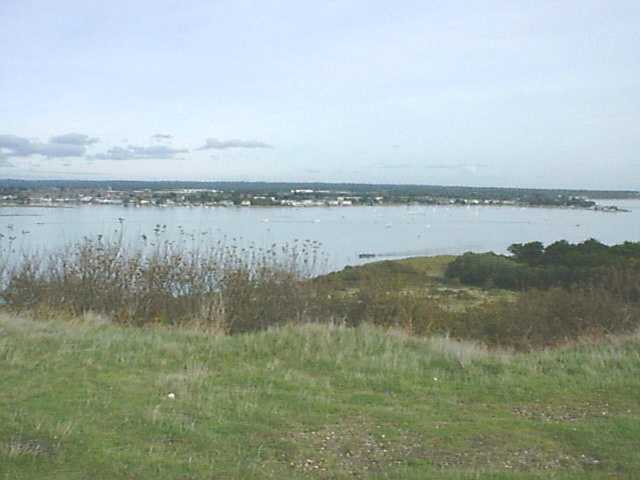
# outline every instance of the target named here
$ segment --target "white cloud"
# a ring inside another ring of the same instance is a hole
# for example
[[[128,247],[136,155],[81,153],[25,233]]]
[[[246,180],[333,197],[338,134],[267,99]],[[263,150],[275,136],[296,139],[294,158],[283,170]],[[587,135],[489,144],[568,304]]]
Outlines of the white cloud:
[[[217,149],[219,150],[236,148],[255,149],[267,149],[274,148],[273,146],[264,142],[253,140],[242,140],[238,139],[222,140],[214,138],[207,138],[204,145],[197,150]]]
[[[116,146],[110,149],[107,152],[94,155],[88,158],[99,160],[126,160],[149,159],[169,159],[174,158],[179,154],[188,152],[188,149],[180,148],[173,148],[161,145],[144,147],[144,146],[129,145],[125,147]]]
[[[5,158],[18,157],[26,157],[34,155],[40,155],[53,158],[78,157],[86,155],[86,144],[64,143],[43,143],[14,135],[4,134],[0,136],[0,151]]]
[[[53,144],[81,145],[87,146],[99,142],[98,138],[89,136],[84,134],[74,133],[65,134],[56,136],[50,138],[50,143]]]

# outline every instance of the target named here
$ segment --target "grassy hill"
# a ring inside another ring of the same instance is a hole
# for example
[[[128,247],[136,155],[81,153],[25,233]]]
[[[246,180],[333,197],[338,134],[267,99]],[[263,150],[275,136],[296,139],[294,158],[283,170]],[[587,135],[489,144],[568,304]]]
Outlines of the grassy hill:
[[[366,326],[352,329],[314,325],[287,327],[232,337],[185,329],[121,327],[90,318],[79,321],[41,321],[0,314],[0,479],[199,479],[238,478],[567,479],[638,478],[640,474],[640,336],[613,337],[596,344],[582,343],[560,349],[522,354],[488,352],[478,345],[441,338],[414,338]]]

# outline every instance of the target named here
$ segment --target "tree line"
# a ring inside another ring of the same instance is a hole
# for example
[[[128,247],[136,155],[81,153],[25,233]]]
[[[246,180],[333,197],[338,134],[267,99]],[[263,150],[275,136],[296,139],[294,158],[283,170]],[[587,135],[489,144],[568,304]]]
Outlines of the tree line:
[[[557,241],[545,247],[541,241],[512,244],[508,249],[510,256],[491,253],[465,253],[450,264],[446,272],[446,279],[459,281],[463,284],[486,287],[495,287],[514,290],[524,290],[532,288],[542,288],[598,285],[606,287],[603,283],[617,272],[636,273],[640,272],[640,242],[625,242],[617,245],[609,246],[594,239],[589,239],[583,242],[574,244],[564,240]]]

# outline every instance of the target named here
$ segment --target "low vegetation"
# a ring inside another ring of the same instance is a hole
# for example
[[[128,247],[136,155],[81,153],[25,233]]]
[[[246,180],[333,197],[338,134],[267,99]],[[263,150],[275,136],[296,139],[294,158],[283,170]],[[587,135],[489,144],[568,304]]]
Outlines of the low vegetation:
[[[114,324],[92,313],[70,322],[4,315],[0,315],[0,479],[89,479],[330,478],[477,479],[566,479],[636,478],[640,468],[637,440],[640,436],[640,378],[640,338],[636,335],[606,337],[597,343],[583,341],[560,349],[518,354],[442,337],[421,338],[366,325],[353,328],[314,324],[285,326],[242,335],[212,335],[197,329],[156,326],[141,329]]]
[[[468,254],[458,257],[432,257],[373,263],[314,278],[320,263],[317,243],[301,242],[265,250],[219,244],[204,250],[189,250],[178,244],[158,241],[148,248],[126,249],[120,243],[89,239],[50,255],[30,256],[5,271],[5,287],[2,294],[7,308],[17,313],[29,311],[48,317],[77,317],[92,311],[125,325],[181,325],[196,324],[210,330],[233,334],[258,330],[289,323],[324,323],[354,326],[370,324],[423,336],[438,334],[465,340],[479,340],[490,346],[525,350],[556,346],[587,336],[630,333],[640,326],[640,247],[631,243],[610,247],[591,241],[576,245],[559,242],[545,248],[537,244],[512,245],[513,257],[490,254]],[[505,285],[503,280],[513,274],[522,278],[550,279],[547,283],[530,285],[525,281]],[[564,267],[571,273],[572,282],[563,274],[557,275]]]
[[[544,288],[498,288],[492,273],[476,285],[463,276],[485,262],[543,270],[546,262],[528,264],[528,246],[514,246],[512,257],[489,255],[420,258],[375,263],[318,276],[321,259],[317,244],[300,242],[264,250],[220,244],[200,250],[156,239],[139,249],[124,248],[123,243],[89,239],[57,252],[27,256],[18,262],[1,262],[3,310],[0,314],[0,479],[169,478],[319,478],[566,479],[637,478],[640,461],[635,445],[640,434],[640,336],[639,279],[635,254],[592,264],[588,282],[550,284]]]
[[[14,311],[32,310],[42,315],[76,317],[90,311],[105,315],[119,323],[139,325],[155,323],[176,325],[195,322],[228,333],[235,333],[263,328],[295,319],[304,311],[303,295],[298,295],[302,280],[314,271],[318,260],[317,243],[300,242],[264,250],[252,247],[242,248],[221,243],[202,249],[189,249],[181,244],[165,241],[138,248],[127,248],[117,241],[99,240],[86,239],[49,255],[38,254],[26,256],[16,265],[6,270],[5,285],[2,295],[7,305]]]
[[[481,254],[467,253],[457,258],[448,265],[445,274],[448,279],[456,279],[467,285],[522,290],[534,288],[569,287],[573,286],[586,287],[595,285],[621,291],[626,288],[626,294],[634,296],[635,300],[640,300],[640,285],[637,274],[634,283],[609,282],[622,274],[626,280],[632,279],[629,275],[640,271],[640,242],[626,242],[620,245],[608,246],[592,239],[573,245],[565,240],[552,243],[546,247],[540,242],[532,242],[525,244],[513,244],[509,248],[512,255],[508,256],[486,253]]]

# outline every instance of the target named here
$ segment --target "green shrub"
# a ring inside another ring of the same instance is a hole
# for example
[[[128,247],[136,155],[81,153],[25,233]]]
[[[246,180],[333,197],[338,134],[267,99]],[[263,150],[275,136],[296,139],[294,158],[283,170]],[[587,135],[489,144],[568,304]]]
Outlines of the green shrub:
[[[504,301],[485,304],[457,315],[451,321],[449,333],[456,338],[480,340],[492,346],[510,347],[522,350],[555,346],[586,336],[600,336],[613,333],[624,333],[632,331],[640,326],[640,307],[627,303],[619,296],[604,288],[591,288],[569,289],[553,288],[546,290],[531,290],[523,293],[514,301]]]
[[[468,252],[457,258],[448,265],[445,275],[446,279],[457,279],[464,284],[485,287],[512,288],[521,288],[532,283],[533,274],[530,269],[518,263],[507,257],[491,253],[476,254]]]
[[[524,244],[514,244],[509,247],[512,257],[488,253],[478,254],[466,253],[450,263],[444,275],[450,281],[456,280],[464,284],[485,287],[495,287],[516,290],[523,290],[533,288],[544,288],[580,286],[586,287],[600,283],[602,278],[608,277],[611,271],[619,269],[640,272],[640,242],[636,243],[628,242],[610,247],[592,239],[581,243],[573,244],[563,240],[551,244],[545,248],[540,242],[532,242]],[[606,284],[601,285],[606,288]]]

